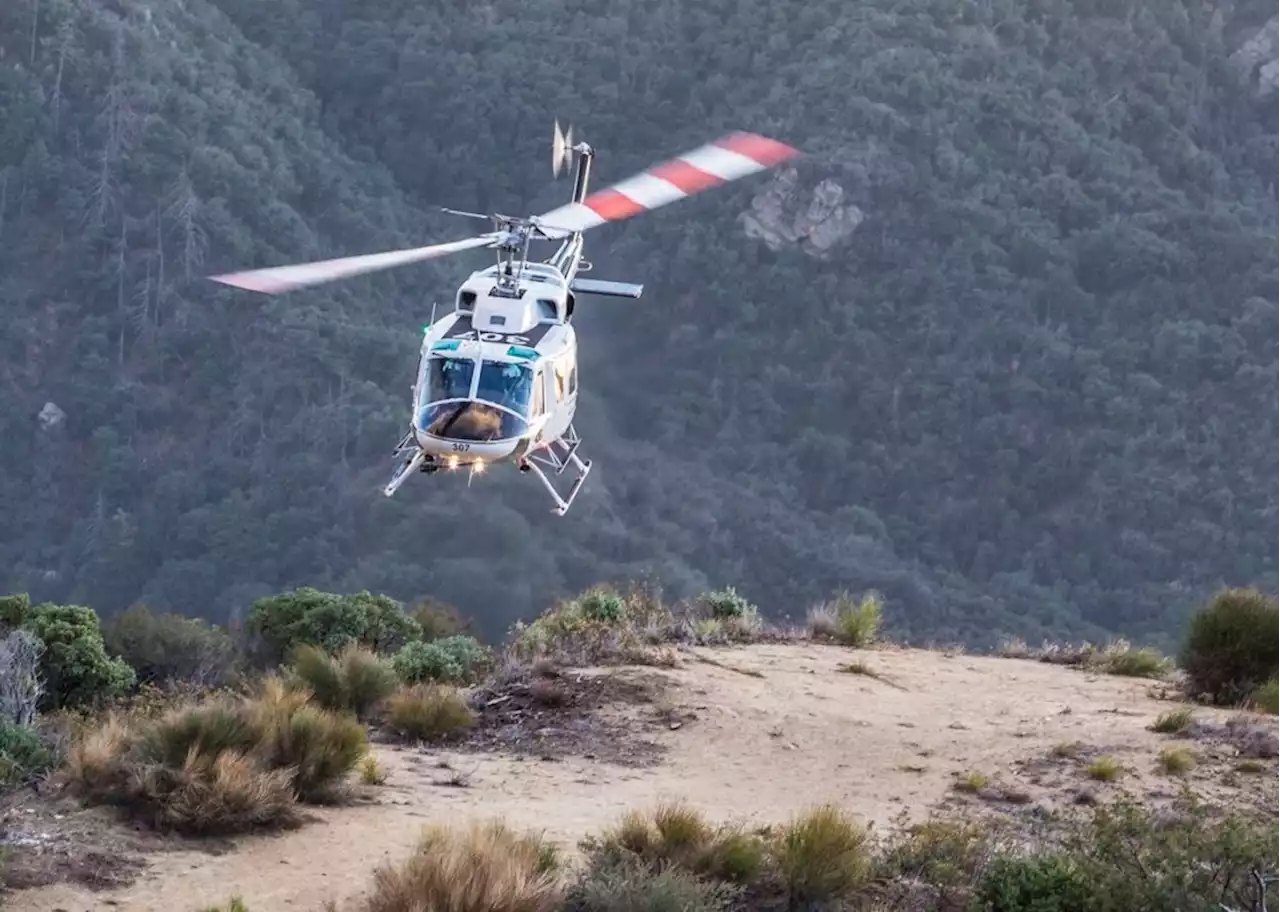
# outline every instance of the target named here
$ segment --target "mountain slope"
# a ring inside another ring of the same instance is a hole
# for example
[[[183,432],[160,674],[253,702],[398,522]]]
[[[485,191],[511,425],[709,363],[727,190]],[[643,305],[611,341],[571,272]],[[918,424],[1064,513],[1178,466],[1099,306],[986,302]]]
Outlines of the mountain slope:
[[[733,582],[773,613],[797,612],[838,585],[881,587],[897,605],[903,634],[984,642],[1000,636],[1169,635],[1191,602],[1222,581],[1273,585],[1276,573],[1275,97],[1234,54],[1274,13],[1261,5],[1033,3],[808,5],[800,13],[770,2],[637,3],[618,10],[562,0],[442,8],[407,0],[371,6],[338,0],[190,0],[181,6],[76,1],[0,10],[0,275],[8,314],[0,494],[11,528],[1,545],[9,586],[112,610],[137,599],[220,617],[257,593],[300,583],[445,596],[497,629],[557,593],[602,578],[656,572],[678,592]],[[582,308],[584,429],[598,469],[571,517],[555,521],[526,479],[494,476],[475,488],[414,478],[391,503],[376,495],[405,409],[419,326],[479,255],[275,299],[238,295],[198,281],[201,273],[460,237],[472,226],[425,215],[435,205],[536,211],[568,192],[548,179],[544,144],[552,116],[571,120],[600,151],[596,187],[730,128],[759,129],[806,150],[793,185],[756,180],[592,233],[596,273],[647,282],[643,301]],[[750,238],[738,217],[753,205],[775,234],[814,217],[816,188],[837,185],[863,221],[826,251]]]

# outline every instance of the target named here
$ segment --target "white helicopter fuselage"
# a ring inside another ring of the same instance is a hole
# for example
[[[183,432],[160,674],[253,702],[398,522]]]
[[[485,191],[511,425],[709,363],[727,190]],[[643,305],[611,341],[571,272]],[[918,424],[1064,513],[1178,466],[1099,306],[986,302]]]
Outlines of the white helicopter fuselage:
[[[514,281],[514,291],[498,287],[501,265],[475,272],[458,289],[454,311],[431,324],[424,333],[413,397],[412,435],[418,447],[440,468],[482,471],[490,464],[517,460],[567,435],[576,411],[578,384],[576,332],[570,322],[572,297],[569,283],[557,268],[548,264],[525,263]]]

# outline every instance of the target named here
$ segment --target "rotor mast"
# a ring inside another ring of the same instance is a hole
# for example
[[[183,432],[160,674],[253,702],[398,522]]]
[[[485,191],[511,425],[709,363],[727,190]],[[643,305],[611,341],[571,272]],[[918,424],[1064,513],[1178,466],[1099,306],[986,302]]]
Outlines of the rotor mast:
[[[581,204],[586,198],[594,153],[594,149],[586,142],[573,143],[573,130],[572,125],[563,133],[556,119],[553,130],[553,175],[558,177],[562,169],[566,169],[576,156],[576,167],[571,202]],[[547,262],[558,270],[570,282],[578,270],[583,245],[581,232],[577,231],[568,236],[557,251]]]

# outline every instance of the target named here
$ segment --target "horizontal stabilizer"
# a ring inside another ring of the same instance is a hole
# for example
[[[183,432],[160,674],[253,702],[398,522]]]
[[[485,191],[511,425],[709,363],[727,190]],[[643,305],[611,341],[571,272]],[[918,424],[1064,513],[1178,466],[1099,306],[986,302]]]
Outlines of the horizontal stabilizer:
[[[643,285],[585,278],[575,278],[570,285],[573,292],[599,295],[637,299],[642,295]]]

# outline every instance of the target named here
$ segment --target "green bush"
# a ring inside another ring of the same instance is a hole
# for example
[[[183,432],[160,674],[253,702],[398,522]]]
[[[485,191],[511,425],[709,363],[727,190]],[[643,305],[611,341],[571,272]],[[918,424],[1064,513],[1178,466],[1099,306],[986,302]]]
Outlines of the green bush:
[[[1233,705],[1250,699],[1276,673],[1280,660],[1280,612],[1275,599],[1254,589],[1235,588],[1221,591],[1202,609],[1193,616],[1180,658],[1194,695],[1207,695],[1217,705]]]
[[[385,596],[373,595],[366,591],[348,595],[328,593],[308,587],[257,600],[246,618],[246,630],[258,640],[257,649],[260,661],[277,666],[300,645],[308,644],[318,646],[331,653],[335,653],[354,642],[378,653],[390,653],[421,637],[422,631],[418,622],[404,612],[400,603]]]
[[[29,609],[24,625],[44,643],[45,649],[40,661],[41,673],[46,683],[46,690],[42,700],[42,709],[58,709],[87,705],[123,694],[134,686],[136,679],[133,669],[122,660],[108,656],[97,615],[88,607],[45,603]]]
[[[1275,715],[1280,714],[1280,683],[1276,675],[1272,675],[1258,690],[1254,697],[1254,704],[1259,711]]]
[[[715,590],[704,593],[698,598],[698,602],[708,608],[713,618],[719,619],[755,617],[758,613],[757,607],[741,595],[732,587],[727,587],[721,590]]]
[[[11,785],[19,783],[30,777],[44,772],[53,764],[54,758],[51,752],[33,729],[6,722],[0,722],[0,784]]]
[[[429,681],[456,683],[470,680],[484,659],[485,651],[475,638],[463,635],[454,635],[430,643],[414,642],[406,644],[394,658],[393,666],[397,675],[406,683]]]
[[[1096,907],[1091,887],[1083,870],[1072,859],[1059,855],[1007,856],[995,859],[983,876],[976,890],[974,908],[983,912],[1088,912]]]
[[[19,593],[0,597],[0,622],[14,628],[24,625],[29,616],[31,607],[28,593]]]
[[[139,683],[164,684],[179,681],[189,681],[210,688],[225,686],[233,676],[236,660],[235,644],[228,632],[201,619],[185,617],[175,613],[154,613],[144,605],[136,605],[102,623],[103,638],[109,653],[118,655],[135,670]]]
[[[636,860],[595,867],[573,884],[568,894],[568,908],[583,912],[728,912],[741,891],[730,885],[702,879],[690,872],[679,868],[652,869]]]
[[[592,621],[614,623],[622,620],[625,616],[625,603],[622,597],[615,592],[601,586],[587,591],[576,600],[576,607],[581,616]]]

